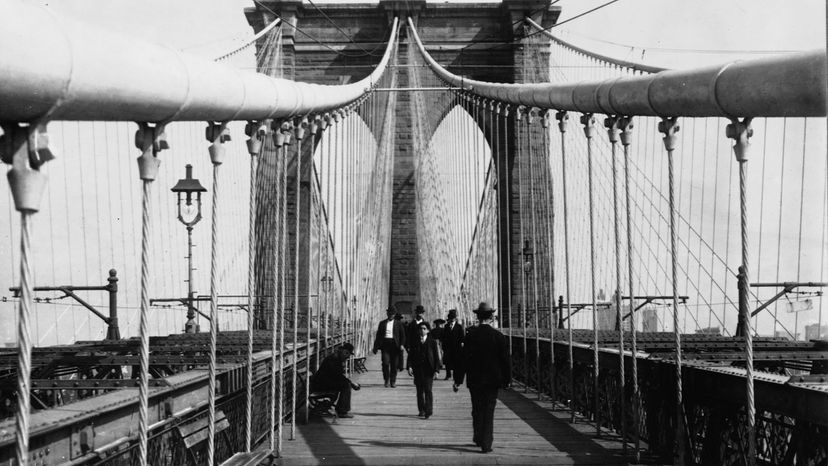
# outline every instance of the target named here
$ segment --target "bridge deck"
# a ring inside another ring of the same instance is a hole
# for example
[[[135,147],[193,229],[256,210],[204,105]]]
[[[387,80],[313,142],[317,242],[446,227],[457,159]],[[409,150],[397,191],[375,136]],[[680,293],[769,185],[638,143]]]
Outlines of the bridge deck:
[[[369,357],[366,362],[367,372],[354,377],[363,387],[352,399],[353,419],[341,419],[333,425],[330,418],[311,417],[307,425],[298,423],[295,441],[285,441],[281,464],[551,464],[559,465],[578,464],[626,464],[617,442],[595,440],[593,427],[583,424],[570,425],[565,412],[551,412],[549,403],[537,402],[516,391],[501,391],[496,409],[493,453],[484,454],[472,443],[471,404],[467,389],[453,394],[450,382],[441,380],[434,382],[434,415],[428,420],[418,419],[414,386],[411,378],[401,372],[396,388],[384,388],[378,357]]]

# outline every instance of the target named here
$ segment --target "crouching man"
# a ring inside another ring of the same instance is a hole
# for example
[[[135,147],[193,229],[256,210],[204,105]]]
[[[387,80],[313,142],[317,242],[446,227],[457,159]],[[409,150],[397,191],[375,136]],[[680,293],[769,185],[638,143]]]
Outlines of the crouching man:
[[[311,376],[310,391],[335,391],[339,393],[338,401],[336,405],[336,410],[339,417],[344,418],[352,418],[354,415],[350,414],[351,406],[351,390],[359,390],[361,385],[351,382],[345,375],[345,362],[352,356],[354,348],[352,344],[346,342],[333,353],[325,358],[322,362],[317,372]]]

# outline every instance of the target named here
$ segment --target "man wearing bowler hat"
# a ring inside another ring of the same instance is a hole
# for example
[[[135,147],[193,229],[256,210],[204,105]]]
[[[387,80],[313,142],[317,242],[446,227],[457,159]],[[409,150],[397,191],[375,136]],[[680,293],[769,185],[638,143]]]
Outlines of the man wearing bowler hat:
[[[465,333],[462,325],[457,320],[457,309],[452,309],[448,311],[447,322],[443,329],[441,341],[444,354],[443,361],[446,371],[445,379],[448,380],[452,377],[452,371],[458,366],[463,344]]]
[[[387,308],[387,318],[379,323],[376,333],[373,348],[373,355],[381,350],[382,358],[382,370],[385,383],[385,387],[395,387],[396,378],[401,357],[401,349],[405,344],[405,330],[401,321],[395,318],[396,310],[392,307]]]
[[[351,390],[359,390],[361,385],[351,382],[345,375],[344,364],[353,353],[354,348],[351,343],[347,342],[340,346],[335,352],[324,359],[316,373],[311,376],[310,383],[312,391],[335,391],[339,392],[339,396],[336,406],[336,410],[340,418],[352,418],[354,415],[350,414],[351,404]]]
[[[494,311],[486,302],[481,302],[475,311],[480,325],[469,330],[465,338],[459,365],[454,372],[454,383],[453,388],[455,392],[465,379],[471,396],[474,435],[473,442],[481,448],[482,453],[492,452],[493,432],[493,418],[499,388],[507,388],[511,380],[511,367],[506,338],[497,330],[491,326]]]

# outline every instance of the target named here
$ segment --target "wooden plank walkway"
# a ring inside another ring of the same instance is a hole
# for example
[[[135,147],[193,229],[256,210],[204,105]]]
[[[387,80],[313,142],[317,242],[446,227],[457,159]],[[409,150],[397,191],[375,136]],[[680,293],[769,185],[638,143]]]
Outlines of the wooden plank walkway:
[[[437,380],[434,384],[434,415],[428,420],[418,418],[414,386],[411,378],[404,371],[399,374],[396,388],[384,388],[378,355],[366,360],[367,372],[353,377],[363,388],[354,394],[352,402],[353,419],[341,419],[333,425],[330,418],[311,417],[307,425],[297,424],[296,440],[284,440],[283,457],[274,464],[293,465],[330,464],[340,465],[527,464],[568,465],[572,464],[599,465],[628,464],[620,453],[620,446],[617,442],[594,439],[594,427],[585,423],[569,425],[567,412],[550,411],[551,404],[535,401],[515,390],[501,391],[496,409],[493,452],[484,455],[472,442],[471,405],[468,391],[464,386],[457,394],[453,393],[450,381]]]

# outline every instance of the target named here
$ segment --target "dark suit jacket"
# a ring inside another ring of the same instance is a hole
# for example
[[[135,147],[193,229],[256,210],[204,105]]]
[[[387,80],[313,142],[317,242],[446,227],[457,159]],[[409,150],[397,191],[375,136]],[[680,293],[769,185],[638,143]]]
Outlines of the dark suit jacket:
[[[409,349],[410,345],[419,340],[420,336],[419,325],[415,320],[407,324],[406,333],[406,349]],[[430,331],[431,328],[427,321],[423,320],[426,324]]]
[[[324,358],[319,368],[316,373],[311,376],[311,390],[341,389],[350,384],[350,380],[345,375],[344,363],[339,358],[338,354],[334,353]]]
[[[393,320],[393,336],[398,351],[399,349],[405,345],[405,330],[403,324],[398,320]],[[381,344],[385,337],[386,329],[386,325],[389,321],[386,319],[379,323],[377,330],[373,347],[374,352],[382,349]]]
[[[463,346],[460,366],[455,369],[454,376],[455,384],[460,385],[467,376],[466,384],[470,388],[486,387],[494,388],[507,386],[511,380],[511,362],[509,356],[506,338],[497,330],[488,325],[480,325],[469,330]]]
[[[448,324],[443,328],[442,337],[442,341],[444,352],[449,353],[459,354],[462,348],[465,334],[462,324],[455,322],[454,327],[450,329]]]
[[[413,369],[415,379],[415,383],[420,381],[421,378],[432,378],[436,372],[440,370],[441,366],[437,343],[434,338],[428,337],[423,345],[419,338],[415,341],[410,343],[406,368]]]

